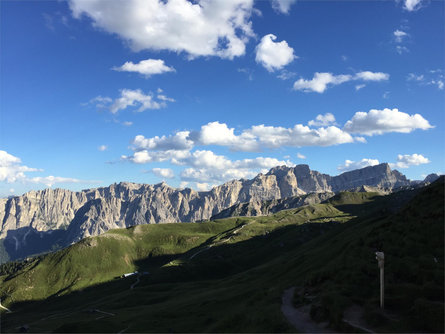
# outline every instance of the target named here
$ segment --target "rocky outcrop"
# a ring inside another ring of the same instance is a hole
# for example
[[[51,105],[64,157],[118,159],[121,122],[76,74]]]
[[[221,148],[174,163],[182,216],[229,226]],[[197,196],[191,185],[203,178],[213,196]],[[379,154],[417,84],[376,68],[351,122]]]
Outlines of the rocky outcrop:
[[[427,175],[423,181],[424,183],[428,184],[434,182],[439,179],[440,176],[438,174],[434,173]]]
[[[312,193],[304,195],[266,201],[253,201],[237,204],[220,212],[216,215],[212,216],[211,220],[242,216],[263,216],[272,214],[284,210],[301,207],[305,205],[318,204],[334,196],[336,194],[328,191],[323,193]]]
[[[246,210],[254,214],[264,214],[274,209],[266,209],[261,207],[260,203],[313,193],[335,192],[365,185],[379,188],[392,189],[399,186],[409,185],[410,181],[397,171],[392,171],[387,163],[345,173],[334,177],[311,170],[306,164],[293,167],[282,166],[273,168],[266,174],[260,174],[251,180],[233,180],[203,193],[188,189],[174,189],[163,183],[155,185],[137,184],[124,182],[106,187],[75,192],[59,189],[48,189],[41,191],[32,191],[20,196],[7,199],[0,199],[0,239],[7,239],[9,231],[27,231],[22,233],[14,233],[13,245],[17,249],[27,244],[27,239],[32,231],[37,232],[65,231],[65,245],[88,236],[98,235],[112,228],[122,228],[140,224],[186,222],[206,220],[226,209],[240,203],[251,202]],[[298,204],[284,201],[280,204],[276,202],[277,207]]]

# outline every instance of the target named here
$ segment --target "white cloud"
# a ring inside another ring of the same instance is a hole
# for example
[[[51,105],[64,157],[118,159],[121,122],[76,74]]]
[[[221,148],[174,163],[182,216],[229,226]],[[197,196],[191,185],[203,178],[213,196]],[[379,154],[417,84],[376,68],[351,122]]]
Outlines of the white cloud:
[[[180,188],[184,188],[188,186],[189,184],[189,182],[185,181],[181,181],[179,187]]]
[[[93,181],[81,180],[73,178],[69,178],[53,176],[48,176],[44,177],[34,177],[27,180],[28,181],[32,183],[44,184],[45,185],[51,188],[54,184],[59,183],[96,183],[99,181]]]
[[[378,165],[379,164],[379,160],[375,159],[369,159],[365,158],[359,161],[345,160],[345,163],[342,165],[340,165],[336,168],[340,171],[343,172],[352,170],[359,169],[370,166]]]
[[[208,183],[202,183],[196,182],[196,186],[199,192],[200,191],[206,191],[210,190],[211,187],[210,186]]]
[[[247,75],[249,81],[252,81],[253,79],[253,70],[252,70],[248,68],[239,68],[236,70],[240,73],[243,73]]]
[[[138,135],[133,139],[132,144],[135,150],[140,150],[144,149],[153,150],[160,150],[164,151],[173,150],[189,150],[193,148],[193,140],[188,139],[190,132],[188,131],[178,131],[174,135],[166,136],[157,136],[150,138],[146,138],[142,135]]]
[[[361,71],[363,72],[358,72],[354,77],[355,80],[372,81],[385,81],[389,79],[389,74],[381,72]]]
[[[293,48],[289,47],[288,43],[284,40],[280,42],[273,42],[278,38],[272,34],[268,34],[263,37],[259,43],[256,48],[256,62],[261,64],[270,72],[281,69],[290,63],[296,58]]]
[[[356,91],[357,91],[365,87],[367,85],[363,84],[360,84],[355,86]]]
[[[421,6],[421,4],[422,0],[404,0],[404,9],[408,11],[414,11],[418,10]]]
[[[143,163],[168,160],[179,154],[185,155],[196,146],[207,146],[212,145],[228,147],[231,151],[258,152],[267,149],[277,149],[283,147],[328,146],[354,142],[354,138],[348,133],[335,126],[328,125],[336,119],[332,114],[326,114],[318,117],[312,124],[319,126],[326,125],[326,127],[311,128],[297,123],[293,128],[256,125],[243,131],[238,135],[234,133],[234,128],[229,128],[226,123],[212,122],[202,126],[199,131],[181,131],[169,136],[146,138],[142,135],[136,136],[132,142],[132,149],[138,153],[131,157],[123,156],[122,160],[130,160],[136,163]]]
[[[366,143],[367,141],[364,137],[356,136],[355,138],[354,136],[354,141],[362,143]]]
[[[352,80],[352,75],[334,75],[331,73],[322,72],[324,73],[316,72],[311,80],[308,80],[301,78],[294,83],[293,88],[295,90],[300,90],[304,92],[312,92],[323,93],[327,89],[328,85],[338,85],[345,82]]]
[[[166,66],[163,60],[159,59],[146,59],[148,60],[143,60],[136,64],[132,62],[125,62],[122,66],[118,67],[111,68],[116,71],[136,72],[141,74],[147,77],[147,78],[155,74],[160,74],[168,72],[173,72],[176,70],[172,67]]]
[[[397,29],[393,32],[393,33],[396,43],[402,43],[404,39],[404,38],[408,36],[408,33],[405,32],[401,30]]]
[[[282,72],[276,77],[282,80],[287,80],[292,78],[296,76],[297,73],[285,70],[280,71]]]
[[[331,113],[327,113],[323,115],[320,115],[322,114],[317,115],[315,120],[312,120],[308,122],[308,125],[311,126],[315,126],[319,127],[323,126],[327,126],[331,125],[335,123],[335,118],[333,114]]]
[[[429,159],[419,154],[405,155],[401,155],[399,154],[397,158],[397,162],[395,163],[390,163],[391,168],[408,168],[411,166],[416,166],[422,164],[427,164],[431,162]]]
[[[162,108],[167,105],[163,102],[156,101],[150,93],[146,95],[139,89],[134,90],[128,89],[121,89],[121,97],[117,98],[110,107],[110,111],[113,113],[117,113],[119,110],[123,110],[130,106],[134,106],[138,105],[140,107],[136,110],[139,112],[149,109],[158,109]]]
[[[221,0],[215,1],[199,0],[195,1],[179,0],[164,1],[160,0],[131,0],[110,2],[105,0],[70,0],[69,4],[74,17],[79,19],[83,15],[90,17],[93,21],[94,26],[118,35],[130,44],[133,50],[138,51],[146,49],[153,50],[168,50],[176,52],[186,52],[190,57],[205,56],[217,56],[230,59],[244,54],[247,41],[253,35],[250,18],[253,11],[253,0]]]
[[[38,177],[29,178],[25,173],[30,172],[42,172],[42,169],[32,168],[22,165],[21,164],[21,159],[10,154],[5,151],[0,150],[0,182],[14,183],[19,181],[22,182],[40,183],[50,187],[56,183],[95,183],[98,181],[88,181],[71,178],[57,177],[54,176]]]
[[[186,164],[191,167],[184,169],[181,173],[181,179],[185,181],[194,182],[219,183],[228,181],[233,179],[250,178],[263,171],[279,165],[286,165],[291,166],[294,164],[289,161],[281,161],[275,158],[263,157],[259,157],[252,159],[235,160],[233,161],[223,156],[214,154],[212,151],[205,150],[192,152],[189,157],[183,161]]]
[[[159,89],[156,97],[153,92],[143,93],[141,89],[120,89],[120,96],[114,100],[112,98],[108,97],[97,96],[84,105],[95,104],[96,108],[101,109],[108,109],[111,113],[116,114],[118,111],[127,109],[129,107],[133,107],[138,106],[139,108],[135,111],[141,112],[150,109],[159,109],[167,107],[167,102],[174,102],[175,100],[159,93],[163,91]],[[132,122],[121,122],[126,126],[132,125]],[[115,123],[122,123],[117,121]]]
[[[108,146],[106,145],[100,145],[98,148],[99,151],[104,151],[108,149]]]
[[[416,129],[420,129],[424,130],[434,127],[429,124],[430,123],[419,114],[410,115],[406,113],[400,112],[397,108],[391,109],[386,108],[382,110],[373,109],[368,112],[358,112],[354,114],[353,118],[346,123],[344,127],[344,131],[351,133],[357,133],[370,136],[377,134],[381,134],[389,132],[393,132],[408,133]]]
[[[409,49],[407,47],[399,45],[397,45],[396,48],[396,52],[399,54],[408,53],[409,51]]]
[[[298,153],[297,154],[297,158],[302,159],[306,159],[306,156],[302,154]]]
[[[288,14],[290,10],[290,7],[298,0],[272,0],[272,8],[278,12],[285,14]]]
[[[444,88],[444,84],[445,76],[443,75],[441,70],[432,70],[428,71],[424,74],[420,74],[410,73],[406,76],[407,81],[414,82],[420,85],[430,85],[437,86],[438,90],[443,90]]]
[[[237,133],[225,123],[211,122],[202,126],[198,131],[179,131],[171,135],[147,138],[142,135],[135,136],[131,148],[135,152],[131,155],[122,155],[122,160],[138,164],[143,164],[157,162],[168,162],[172,164],[185,167],[180,173],[180,179],[185,182],[216,184],[233,179],[250,178],[263,171],[279,165],[294,165],[289,161],[284,161],[269,157],[257,157],[253,159],[232,160],[223,155],[219,155],[208,149],[196,149],[200,146],[220,146],[227,147],[233,151],[261,151],[267,149],[277,149],[285,147],[326,146],[357,142],[366,143],[366,139],[360,136],[352,137],[350,133],[358,133],[368,135],[381,134],[387,132],[409,132],[416,128],[426,129],[432,127],[421,115],[410,115],[400,112],[396,109],[386,109],[382,110],[372,110],[368,113],[356,113],[352,119],[347,122],[343,130],[333,125],[336,117],[329,113],[317,116],[315,120],[309,122],[315,128],[298,124],[290,128],[276,126],[256,125]],[[366,159],[356,162],[350,161],[344,165],[343,169],[374,163],[373,159]],[[306,159],[304,155],[298,153],[297,158]],[[158,169],[156,173],[162,172]]]
[[[238,136],[234,134],[234,128],[229,128],[225,123],[211,122],[202,126],[200,131],[191,131],[189,138],[199,145],[213,145],[228,146],[237,151],[254,151],[259,149],[255,137],[245,132]]]
[[[389,79],[389,74],[381,72],[362,71],[357,73],[353,75],[347,74],[333,75],[332,73],[324,72],[316,72],[311,80],[308,80],[301,78],[294,83],[293,88],[295,90],[300,90],[304,92],[312,92],[323,93],[329,86],[333,86],[341,84],[350,81],[384,81]]]
[[[411,166],[430,163],[430,160],[419,154],[405,155],[401,155],[399,154],[397,158],[397,163],[389,163],[391,168],[408,168]],[[370,166],[378,165],[380,162],[376,159],[369,159],[365,158],[359,161],[345,160],[344,164],[337,167],[338,170],[342,172],[358,169]]]
[[[21,164],[21,159],[12,155],[5,151],[0,150],[0,182],[4,182],[11,183],[18,181],[24,181],[26,178],[25,172],[31,172],[42,171],[35,168],[31,168]]]
[[[317,146],[328,146],[348,143],[352,143],[354,140],[349,134],[334,126],[324,127],[313,129],[297,123],[293,128],[288,128],[268,126],[261,125],[255,126],[245,131],[256,137],[261,147],[273,148],[277,148],[285,146],[290,147]]]
[[[437,85],[438,89],[443,90],[444,88],[444,81],[440,80],[432,80],[430,83],[434,85]]]
[[[166,178],[171,179],[175,177],[174,171],[172,169],[168,168],[154,168],[150,171],[157,176],[162,178]]]
[[[424,81],[425,77],[424,75],[417,75],[413,73],[409,73],[407,76],[407,80],[410,81],[416,81],[420,82]]]
[[[109,97],[103,97],[99,95],[99,96],[96,97],[91,99],[91,100],[86,103],[81,104],[84,106],[90,105],[94,105],[99,109],[106,109],[113,100]]]
[[[209,150],[197,150],[192,152],[188,150],[180,150],[150,151],[146,149],[135,152],[132,156],[121,156],[122,160],[129,161],[138,164],[142,164],[156,162],[169,162],[176,165],[187,166],[180,174],[182,181],[216,183],[224,182],[232,179],[247,178],[252,177],[264,169],[269,169],[278,165],[294,165],[289,161],[284,161],[268,157],[257,157],[253,159],[231,160],[222,155],[218,155]],[[158,168],[151,171],[157,175],[165,172]],[[162,177],[168,177],[165,173]]]

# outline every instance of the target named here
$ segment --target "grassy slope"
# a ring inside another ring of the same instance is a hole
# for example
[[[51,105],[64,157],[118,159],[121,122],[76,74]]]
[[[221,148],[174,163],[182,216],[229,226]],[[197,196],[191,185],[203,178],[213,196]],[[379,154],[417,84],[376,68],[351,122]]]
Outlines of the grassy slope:
[[[425,314],[431,317],[443,304],[443,290],[437,283],[443,276],[443,183],[441,192],[435,188],[419,197],[399,215],[387,215],[404,194],[397,194],[383,198],[364,193],[339,195],[328,203],[283,211],[269,217],[235,218],[209,223],[141,226],[125,230],[112,231],[109,235],[86,240],[70,248],[47,256],[15,274],[2,276],[0,291],[2,298],[16,312],[3,316],[2,329],[11,330],[26,322],[30,325],[32,331],[90,331],[116,332],[126,328],[128,332],[202,331],[257,332],[292,331],[280,313],[280,301],[283,290],[292,285],[303,286],[311,293],[332,323],[338,325],[343,309],[352,302],[364,305],[369,319],[385,317],[376,311],[377,269],[373,253],[377,249],[383,249],[387,256],[388,298],[389,304],[402,320],[417,309],[402,307],[406,303],[420,310],[432,309]],[[111,280],[114,276],[136,269],[147,270],[151,271],[133,291],[128,288],[136,279]],[[388,321],[386,329],[403,327],[435,330],[413,319],[399,324]],[[358,215],[347,224],[300,224],[308,221],[321,223],[333,220],[345,222]],[[84,311],[88,309],[98,309],[116,314],[112,316]],[[20,304],[19,300],[45,298],[52,295],[45,301],[36,301]],[[410,264],[418,265],[407,277],[405,265]],[[31,279],[35,279],[34,288],[23,291]],[[54,294],[67,287],[64,296],[55,298]],[[210,248],[190,259],[191,255],[211,245]],[[439,261],[433,265],[427,260],[433,256]],[[398,301],[398,295],[406,299]]]

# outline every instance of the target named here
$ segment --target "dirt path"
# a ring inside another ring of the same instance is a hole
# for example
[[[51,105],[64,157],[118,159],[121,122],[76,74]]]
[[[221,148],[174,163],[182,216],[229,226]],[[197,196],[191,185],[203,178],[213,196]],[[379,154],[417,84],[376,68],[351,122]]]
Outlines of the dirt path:
[[[295,287],[292,287],[284,291],[282,298],[282,303],[281,310],[286,319],[290,323],[296,328],[298,332],[307,333],[337,333],[330,329],[323,326],[323,324],[318,324],[311,319],[309,312],[309,307],[305,308],[299,308],[297,309],[293,306],[292,301],[294,295]]]
[[[242,226],[235,230],[230,234],[233,234],[226,239],[222,240],[214,244],[212,244],[203,249],[200,250],[189,257],[189,260],[193,259],[195,256],[205,251],[208,251],[211,247],[220,245],[221,244],[230,241],[234,234],[236,234],[243,228],[249,224],[249,223],[243,225]]]
[[[375,333],[372,329],[368,328],[366,323],[363,319],[363,308],[357,305],[354,305],[350,307],[344,312],[343,321],[345,322],[351,326],[361,330],[364,332],[369,333]]]
[[[138,274],[137,279],[130,287],[130,290],[134,289],[134,288],[138,283],[139,285],[140,279],[140,274]]]

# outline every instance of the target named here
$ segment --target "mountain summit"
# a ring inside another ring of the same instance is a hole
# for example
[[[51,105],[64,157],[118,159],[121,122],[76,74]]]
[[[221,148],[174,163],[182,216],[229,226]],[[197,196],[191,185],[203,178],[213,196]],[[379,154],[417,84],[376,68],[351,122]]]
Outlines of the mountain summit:
[[[391,190],[402,186],[408,186],[412,183],[402,174],[384,163],[378,165],[347,172],[333,177],[310,169],[308,165],[298,165],[294,167],[281,166],[273,168],[266,174],[259,174],[251,180],[233,180],[204,192],[198,192],[189,188],[181,189],[174,189],[163,183],[152,185],[123,182],[105,187],[76,192],[60,189],[47,189],[40,191],[32,191],[20,196],[7,199],[0,199],[0,255],[3,250],[3,258],[15,259],[48,250],[48,247],[61,247],[89,236],[99,235],[111,229],[143,224],[183,222],[191,222],[205,220],[234,205],[244,202],[274,200],[311,193],[336,192],[360,187],[365,185],[387,190]]]

